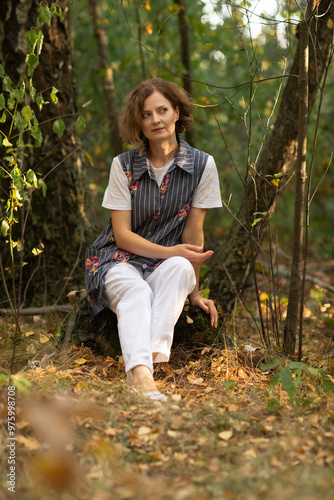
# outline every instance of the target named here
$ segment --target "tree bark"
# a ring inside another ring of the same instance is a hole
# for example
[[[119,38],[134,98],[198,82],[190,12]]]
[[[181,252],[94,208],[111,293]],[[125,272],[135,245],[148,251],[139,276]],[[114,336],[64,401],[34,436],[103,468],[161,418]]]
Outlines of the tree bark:
[[[31,148],[31,154],[24,161],[24,170],[31,168],[42,176],[46,176],[47,194],[45,198],[39,189],[32,194],[31,203],[28,207],[29,215],[23,234],[25,255],[41,241],[44,245],[44,252],[37,257],[27,259],[28,264],[23,268],[23,277],[22,300],[20,305],[54,303],[61,299],[67,283],[81,287],[82,273],[74,274],[75,267],[83,263],[85,234],[90,230],[85,214],[86,185],[84,171],[80,154],[80,141],[75,133],[74,124],[77,117],[71,50],[67,21],[68,7],[66,1],[60,1],[64,16],[64,23],[56,16],[52,17],[51,26],[43,28],[44,38],[43,48],[39,58],[40,62],[33,76],[33,84],[37,91],[43,93],[44,99],[51,103],[44,106],[41,112],[36,108],[35,113],[41,125],[43,140],[41,148]],[[39,2],[35,0],[3,0],[1,4],[0,23],[0,61],[16,86],[21,80],[27,50],[23,40],[24,33],[36,24]],[[66,123],[66,129],[61,139],[52,131],[53,122],[58,116]],[[59,101],[55,105],[50,97],[50,92],[53,86],[59,89]],[[22,224],[27,213],[22,213],[20,217]]]
[[[118,125],[118,116],[115,99],[115,92],[113,71],[110,62],[108,40],[105,30],[101,23],[102,19],[102,13],[98,0],[88,0],[89,10],[93,26],[98,53],[102,88],[106,107],[106,115],[110,132],[110,142],[113,155],[116,156],[123,152],[123,147]]]
[[[234,301],[236,292],[241,293],[247,281],[251,267],[250,263],[256,258],[263,238],[267,222],[265,216],[255,227],[251,225],[254,219],[254,212],[273,212],[279,190],[269,182],[276,173],[287,174],[291,169],[296,159],[297,153],[298,131],[298,90],[299,58],[300,48],[298,44],[295,56],[283,94],[277,118],[270,138],[262,153],[255,171],[245,187],[243,202],[231,227],[219,248],[216,252],[207,277],[212,297],[222,305],[223,309],[228,310],[232,301]],[[309,112],[312,109],[333,41],[333,34],[334,6],[331,0],[322,0],[318,7],[318,15],[311,20],[310,27],[309,93]],[[224,264],[228,270],[231,280],[229,280],[224,270]],[[251,244],[250,233],[254,244]]]
[[[184,69],[183,79],[183,87],[191,97],[192,95],[192,74],[191,63],[190,40],[190,35],[189,24],[187,19],[187,15],[186,0],[174,0],[180,9],[178,14],[179,24],[179,32],[181,44],[181,58]],[[188,143],[193,146],[194,146],[195,141],[193,128],[185,132],[185,138]]]
[[[298,145],[297,159],[295,173],[295,202],[294,223],[293,248],[289,294],[286,322],[284,328],[283,351],[289,355],[293,355],[295,351],[296,339],[297,318],[300,298],[300,277],[304,222],[305,196],[306,168],[307,138],[308,108],[308,87],[309,53],[309,35],[308,37],[309,23],[313,9],[313,1],[309,1],[305,17],[300,23],[299,76],[298,86],[299,96],[299,122]]]

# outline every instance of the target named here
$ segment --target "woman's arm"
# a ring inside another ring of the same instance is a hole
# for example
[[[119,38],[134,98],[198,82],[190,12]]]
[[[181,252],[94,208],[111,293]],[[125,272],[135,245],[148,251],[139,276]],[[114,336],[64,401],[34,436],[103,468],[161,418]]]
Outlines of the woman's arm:
[[[186,242],[183,244],[167,247],[153,243],[140,236],[131,230],[131,210],[111,210],[111,215],[116,244],[119,248],[144,257],[153,258],[166,259],[173,256],[181,256],[187,259],[194,264],[200,265],[212,255],[212,251],[203,252],[203,246],[199,246],[194,244],[189,244]]]
[[[195,207],[191,207],[182,236],[182,243],[194,245],[203,250],[204,244],[204,233],[203,229],[204,221],[207,210]],[[212,300],[201,297],[199,293],[199,280],[200,262],[193,262],[193,266],[196,274],[196,285],[194,290],[189,296],[190,303],[200,307],[208,314],[210,314],[211,326],[217,327],[218,321],[218,313],[213,301]],[[214,252],[210,251],[211,255]]]

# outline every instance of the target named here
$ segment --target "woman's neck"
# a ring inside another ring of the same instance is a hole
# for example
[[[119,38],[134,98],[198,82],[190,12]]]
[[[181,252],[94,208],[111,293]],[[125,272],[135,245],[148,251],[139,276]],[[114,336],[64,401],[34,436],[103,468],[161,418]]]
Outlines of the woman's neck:
[[[161,168],[167,164],[175,158],[177,154],[178,150],[178,143],[175,137],[175,142],[169,142],[156,143],[150,142],[148,150],[148,157],[152,164],[156,168]]]

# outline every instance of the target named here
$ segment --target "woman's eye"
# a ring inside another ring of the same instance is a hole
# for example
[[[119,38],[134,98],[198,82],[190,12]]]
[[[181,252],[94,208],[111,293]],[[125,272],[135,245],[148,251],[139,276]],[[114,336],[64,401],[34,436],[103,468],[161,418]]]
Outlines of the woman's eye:
[[[168,109],[164,107],[164,108],[161,109],[161,112],[164,113],[168,111]]]
[[[142,117],[145,118],[149,117],[150,114],[148,113],[143,113]]]

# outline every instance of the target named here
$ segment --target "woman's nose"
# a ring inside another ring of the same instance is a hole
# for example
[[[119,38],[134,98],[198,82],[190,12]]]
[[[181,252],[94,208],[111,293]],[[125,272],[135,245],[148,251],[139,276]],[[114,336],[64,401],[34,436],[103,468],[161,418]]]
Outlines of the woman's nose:
[[[152,116],[154,124],[155,123],[159,122],[160,120],[160,118],[158,114],[157,113],[153,113]]]

